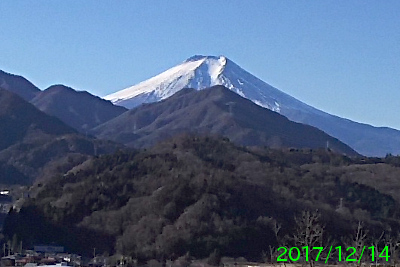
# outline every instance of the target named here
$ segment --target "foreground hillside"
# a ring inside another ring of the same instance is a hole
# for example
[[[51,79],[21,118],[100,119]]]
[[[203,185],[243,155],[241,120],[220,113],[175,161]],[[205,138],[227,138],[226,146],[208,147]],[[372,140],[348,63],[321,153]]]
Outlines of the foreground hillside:
[[[214,139],[207,137],[188,137],[176,138],[144,151],[122,152],[90,160],[43,185],[38,185],[32,190],[33,198],[27,200],[19,212],[12,210],[4,226],[4,234],[9,238],[14,236],[25,245],[54,242],[64,245],[71,251],[92,253],[94,245],[99,252],[119,253],[141,259],[178,257],[188,252],[196,258],[203,258],[216,251],[225,256],[243,256],[250,259],[260,259],[262,252],[268,250],[269,245],[276,246],[284,235],[291,236],[296,227],[295,216],[300,216],[303,210],[318,210],[321,215],[321,224],[325,226],[324,243],[330,237],[340,243],[343,237],[350,235],[359,221],[369,230],[368,243],[383,232],[394,235],[400,225],[399,200],[397,195],[391,190],[398,182],[391,178],[400,175],[399,158],[353,160],[327,151],[306,151],[250,150],[234,145],[226,139]],[[275,223],[282,224],[279,236],[274,235]]]

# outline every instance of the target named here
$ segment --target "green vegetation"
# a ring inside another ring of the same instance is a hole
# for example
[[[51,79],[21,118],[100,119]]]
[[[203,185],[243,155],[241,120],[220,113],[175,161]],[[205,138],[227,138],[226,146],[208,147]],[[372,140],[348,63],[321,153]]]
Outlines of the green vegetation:
[[[226,139],[217,139],[206,137],[180,136],[147,150],[120,152],[95,158],[75,167],[66,174],[55,177],[31,192],[36,196],[27,201],[19,212],[12,211],[5,222],[4,235],[11,240],[14,235],[27,246],[37,243],[55,242],[66,246],[67,250],[90,254],[94,250],[131,256],[140,260],[177,258],[187,254],[196,258],[209,258],[209,262],[218,262],[221,256],[237,257],[242,256],[248,259],[260,260],[271,247],[275,247],[284,240],[286,245],[296,245],[293,233],[298,233],[299,217],[306,211],[319,210],[318,220],[324,229],[322,243],[328,245],[328,239],[342,245],[343,237],[351,235],[361,220],[365,229],[369,229],[368,238],[373,241],[383,232],[396,236],[400,225],[399,198],[393,188],[400,186],[397,180],[400,170],[398,157],[389,156],[384,159],[353,159],[324,150],[277,150],[256,148],[250,149],[236,146]],[[275,230],[277,225],[281,226],[279,233]]]

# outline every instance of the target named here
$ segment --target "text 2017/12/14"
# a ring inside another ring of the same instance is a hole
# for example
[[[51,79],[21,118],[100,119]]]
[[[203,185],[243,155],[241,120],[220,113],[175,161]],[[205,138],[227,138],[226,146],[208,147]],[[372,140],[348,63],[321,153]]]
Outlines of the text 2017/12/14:
[[[358,257],[357,251],[355,247],[347,247],[346,252],[345,258],[343,258],[342,251],[342,246],[336,246],[338,247],[329,246],[329,252],[324,260],[326,264],[330,256],[332,256],[335,251],[337,252],[337,259],[340,263],[343,259],[343,261],[350,262],[356,262],[360,263],[362,258],[364,254],[368,254],[366,253],[370,251],[370,258],[373,263],[377,258],[385,258],[386,261],[388,261],[390,257],[388,251],[388,246],[385,246],[378,256],[376,255],[374,246],[367,247],[363,246],[362,250]],[[321,257],[321,252],[326,249],[323,247],[312,247],[311,249],[307,246],[299,248],[297,247],[293,247],[289,249],[285,247],[279,247],[278,251],[280,254],[277,259],[278,262],[285,262],[289,260],[293,262],[299,261],[301,256],[303,256],[307,262],[311,260],[318,262]],[[317,251],[317,254],[314,259],[310,259],[310,251]],[[284,256],[288,255],[289,259]],[[367,260],[369,256],[365,256]],[[305,252],[301,253],[301,250]]]

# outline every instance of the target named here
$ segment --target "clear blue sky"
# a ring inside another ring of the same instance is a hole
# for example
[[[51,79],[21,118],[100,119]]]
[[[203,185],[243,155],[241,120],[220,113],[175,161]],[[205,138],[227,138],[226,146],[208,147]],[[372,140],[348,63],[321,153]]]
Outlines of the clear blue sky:
[[[24,76],[42,89],[56,83],[60,83],[101,96],[117,91],[151,77],[183,61],[194,54],[215,55],[225,55],[242,67],[268,83],[308,104],[333,114],[378,126],[390,126],[400,130],[400,0],[372,1],[327,0],[319,1],[220,0],[200,1],[196,0],[120,1],[87,0],[83,1],[39,0],[31,1],[5,0],[0,2],[0,70]]]

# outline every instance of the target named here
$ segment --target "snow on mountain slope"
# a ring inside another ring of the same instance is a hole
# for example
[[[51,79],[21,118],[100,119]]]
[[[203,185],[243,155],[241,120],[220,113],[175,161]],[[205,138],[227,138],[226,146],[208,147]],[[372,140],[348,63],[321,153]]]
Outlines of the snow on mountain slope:
[[[199,90],[216,85],[223,85],[233,91],[244,97],[249,99],[261,106],[265,107],[277,112],[287,108],[305,109],[309,112],[318,112],[318,110],[312,108],[271,86],[252,75],[225,57],[201,56],[194,56],[179,65],[172,68],[156,76],[138,84],[128,88],[106,96],[105,99],[110,100],[115,104],[124,106],[128,108],[132,108],[143,103],[149,103],[158,101],[167,98],[183,88],[194,88]]]
[[[115,104],[129,108],[133,108],[143,103],[156,102],[165,99],[184,88],[194,88],[199,90],[216,85],[222,85],[261,106],[277,112],[294,121],[312,125],[341,140],[349,145],[361,154],[369,156],[384,156],[388,153],[400,154],[400,131],[390,128],[374,127],[370,125],[355,122],[326,113],[310,106],[271,86],[240,67],[232,61],[225,57],[203,56],[198,55],[190,58],[178,65],[154,77],[128,88],[106,96],[105,99],[110,100]]]
[[[107,96],[104,98],[107,100],[111,100],[114,104],[118,104],[131,108],[135,105],[126,104],[133,98],[145,95],[151,96],[147,102],[154,102],[170,96],[181,89],[188,86],[187,85],[194,75],[194,71],[203,63],[205,59],[185,62],[162,73],[150,79],[136,85]],[[149,100],[154,98],[154,101]]]

